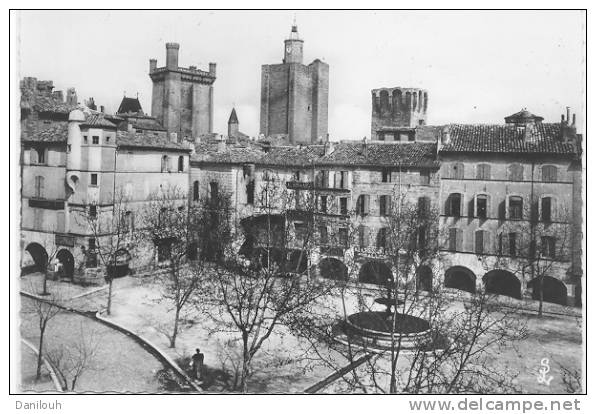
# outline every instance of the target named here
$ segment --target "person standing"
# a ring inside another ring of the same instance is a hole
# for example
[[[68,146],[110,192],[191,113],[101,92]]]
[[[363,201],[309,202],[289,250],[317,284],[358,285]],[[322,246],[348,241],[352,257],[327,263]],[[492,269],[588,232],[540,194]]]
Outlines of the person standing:
[[[192,366],[193,378],[198,380],[202,380],[202,374],[204,362],[204,354],[200,352],[200,348],[196,348],[196,352],[192,357]]]

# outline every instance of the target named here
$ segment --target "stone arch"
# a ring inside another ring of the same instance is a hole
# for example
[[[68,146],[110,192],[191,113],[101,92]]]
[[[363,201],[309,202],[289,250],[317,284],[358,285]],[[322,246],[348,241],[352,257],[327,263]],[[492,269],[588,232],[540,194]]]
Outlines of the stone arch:
[[[367,283],[381,285],[385,286],[389,280],[393,280],[393,275],[391,269],[384,263],[380,261],[370,261],[363,264],[360,269],[359,276],[359,282],[363,283]]]
[[[74,274],[74,268],[75,264],[74,262],[74,258],[71,252],[66,249],[62,249],[57,252],[56,257],[62,265],[62,272],[61,277],[72,279]]]
[[[122,248],[115,251],[115,266],[109,266],[108,271],[111,277],[116,278],[125,276],[129,274],[130,270],[129,266],[132,259],[132,257],[128,250]]]
[[[33,242],[28,245],[25,249],[30,255],[33,260],[34,264],[27,270],[32,271],[42,272],[46,269],[48,262],[48,255],[44,247],[37,243]]]
[[[517,299],[521,299],[521,283],[517,277],[510,272],[505,270],[496,269],[486,273],[483,278],[483,280],[486,292],[494,294],[512,297]]]
[[[454,266],[445,271],[445,278],[444,283],[445,287],[449,288],[453,288],[465,291],[472,293],[476,293],[476,277],[474,273],[469,269],[465,267],[461,266]]]
[[[567,304],[567,289],[564,283],[554,277],[548,276],[543,276],[543,301],[565,305]],[[528,286],[532,288],[532,298],[536,300],[540,300],[540,278],[538,277],[529,282]]]
[[[417,290],[426,291],[432,291],[432,283],[433,275],[432,270],[429,266],[425,265],[420,267],[417,271],[416,278],[416,284]]]
[[[340,260],[335,258],[328,257],[322,259],[318,264],[320,276],[327,279],[346,281],[348,280],[348,269],[346,265]]]

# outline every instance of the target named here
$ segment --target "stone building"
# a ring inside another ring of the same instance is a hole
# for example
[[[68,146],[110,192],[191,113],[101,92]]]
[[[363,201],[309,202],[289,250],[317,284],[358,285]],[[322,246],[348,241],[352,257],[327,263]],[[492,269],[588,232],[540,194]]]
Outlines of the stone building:
[[[396,87],[392,88],[372,89],[372,100],[371,139],[383,141],[404,141],[413,140],[416,135],[415,129],[426,124],[426,118],[428,103],[428,92],[422,89]]]
[[[151,114],[170,133],[175,133],[181,141],[184,138],[193,140],[201,135],[212,133],[213,127],[213,85],[216,79],[216,63],[209,63],[209,71],[199,70],[195,65],[187,68],[179,66],[178,61],[180,45],[176,43],[166,43],[166,66],[157,68],[157,59],[150,59],[149,75],[153,83],[152,102]]]
[[[127,218],[134,227],[134,213],[150,194],[166,186],[188,188],[189,160],[190,148],[186,145],[171,141],[164,137],[145,132],[119,131],[106,114],[63,101],[60,95],[52,92],[51,82],[38,82],[33,78],[25,78],[21,84],[22,92],[21,109],[22,116],[21,151],[22,187],[21,228],[21,266],[25,272],[42,269],[49,258],[56,257],[62,264],[65,277],[84,283],[102,283],[100,267],[95,250],[98,242],[90,228],[86,217],[109,217],[121,193],[126,200]],[[122,267],[138,267],[152,263],[153,252],[149,251],[146,256],[132,254],[125,247],[120,254]]]
[[[303,40],[299,38],[297,26],[293,25],[289,39],[284,40],[284,58],[282,64],[263,65],[261,73],[261,95],[260,134],[267,136],[281,136],[290,144],[314,144],[324,139],[328,132],[328,101],[329,79],[329,65],[317,59],[308,65],[303,65]]]

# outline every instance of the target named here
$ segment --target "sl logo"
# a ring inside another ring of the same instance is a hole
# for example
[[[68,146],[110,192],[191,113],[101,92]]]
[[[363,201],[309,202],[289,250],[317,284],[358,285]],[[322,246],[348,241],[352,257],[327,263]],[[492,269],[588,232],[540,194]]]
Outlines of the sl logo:
[[[548,358],[543,358],[540,363],[541,367],[538,372],[537,381],[539,384],[543,384],[547,386],[550,386],[550,382],[551,382],[553,378],[552,374],[547,377],[547,375],[550,371],[549,360]]]

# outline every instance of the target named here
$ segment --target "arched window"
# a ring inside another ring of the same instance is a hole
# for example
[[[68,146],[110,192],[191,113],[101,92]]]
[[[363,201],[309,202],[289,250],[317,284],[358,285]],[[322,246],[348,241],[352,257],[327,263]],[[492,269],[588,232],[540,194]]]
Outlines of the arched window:
[[[210,196],[211,200],[215,200],[218,196],[218,183],[216,182],[211,182],[210,185]]]
[[[480,194],[476,196],[475,205],[475,216],[481,219],[485,219],[488,217],[489,203],[489,199],[488,195],[484,194]]]
[[[552,197],[543,197],[541,200],[540,211],[541,222],[549,223],[552,221],[553,211],[553,204]]]
[[[193,182],[193,201],[198,201],[199,199],[199,181],[197,180]]]
[[[510,181],[522,181],[523,179],[523,167],[521,164],[515,163],[517,164],[513,164],[509,165],[508,171],[509,173],[509,177],[508,177]]]
[[[556,241],[554,237],[550,236],[542,236],[541,239],[541,252],[544,257],[554,258],[556,253],[555,254],[555,249]]]
[[[542,181],[545,182],[556,182],[557,180],[557,167],[555,166],[550,165],[546,165],[542,167]]]
[[[462,195],[459,193],[451,193],[447,199],[445,209],[445,215],[453,217],[460,217],[462,212],[461,206],[462,202]]]
[[[362,195],[359,195],[357,200],[356,207],[357,214],[361,216],[365,216],[369,214],[370,196],[365,194],[360,194]]]
[[[179,156],[178,159],[178,172],[183,172],[184,170],[184,158],[183,156]]]
[[[476,179],[483,180],[490,180],[491,178],[491,166],[488,164],[478,164],[476,168]]]
[[[509,198],[508,219],[519,220],[523,218],[523,201],[522,197],[518,196],[510,196]]]
[[[169,172],[169,158],[167,155],[163,155],[161,161],[161,172]]]

